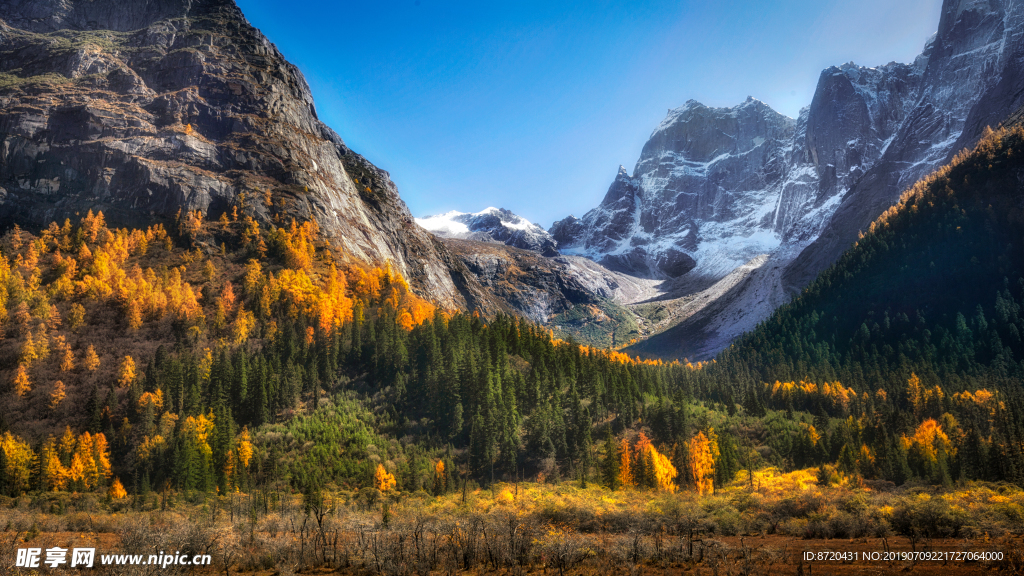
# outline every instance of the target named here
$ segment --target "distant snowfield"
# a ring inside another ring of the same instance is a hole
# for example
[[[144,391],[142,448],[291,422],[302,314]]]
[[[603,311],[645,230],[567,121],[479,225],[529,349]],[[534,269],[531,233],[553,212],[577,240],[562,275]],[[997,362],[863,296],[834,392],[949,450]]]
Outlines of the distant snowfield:
[[[416,223],[425,229],[431,232],[454,236],[463,234],[468,235],[470,231],[467,225],[454,219],[468,214],[456,211],[451,211],[442,214],[424,217],[425,218],[415,218]]]
[[[537,251],[553,250],[556,244],[548,232],[541,227],[508,210],[489,206],[480,212],[470,213],[455,211],[414,219],[421,227],[440,237],[484,241],[496,241],[520,248]]]

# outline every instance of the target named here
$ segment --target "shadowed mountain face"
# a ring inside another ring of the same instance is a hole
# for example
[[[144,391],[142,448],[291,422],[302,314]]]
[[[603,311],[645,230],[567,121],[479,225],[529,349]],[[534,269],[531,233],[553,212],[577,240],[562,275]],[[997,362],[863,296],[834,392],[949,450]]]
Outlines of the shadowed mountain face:
[[[444,264],[450,258],[435,238],[416,225],[388,175],[348,148],[337,134],[318,120],[309,88],[303,77],[258,30],[251,26],[231,0],[27,0],[0,2],[0,225],[40,226],[91,210],[102,210],[113,225],[143,225],[195,209],[212,219],[236,206],[266,224],[311,219],[349,255],[371,262],[391,261],[416,289],[448,307],[471,306],[455,284],[470,282]]]
[[[1024,3],[1020,0],[945,0],[937,32],[914,63],[865,68],[851,63],[823,70],[812,102],[795,120],[784,117],[754,98],[732,108],[711,108],[692,101],[670,112],[648,141],[631,175],[623,168],[600,205],[579,219],[570,217],[555,223],[550,231],[564,253],[587,256],[616,271],[667,280],[668,298],[688,298],[687,317],[678,319],[670,334],[655,336],[635,349],[642,353],[703,358],[713,355],[742,333],[751,329],[832,263],[870,222],[896,201],[901,191],[977,140],[986,125],[999,123],[1024,100]],[[694,297],[707,305],[693,308]]]

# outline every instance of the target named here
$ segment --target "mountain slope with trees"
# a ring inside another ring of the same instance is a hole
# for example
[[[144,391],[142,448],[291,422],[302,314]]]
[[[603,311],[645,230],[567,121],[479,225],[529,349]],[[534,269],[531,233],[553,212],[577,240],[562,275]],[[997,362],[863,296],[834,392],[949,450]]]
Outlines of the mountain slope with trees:
[[[989,131],[973,151],[960,153],[953,161],[906,191],[897,205],[886,211],[837,263],[822,274],[797,298],[720,356],[719,361],[746,366],[756,378],[769,382],[778,379],[839,379],[860,389],[876,388],[894,380],[904,381],[914,371],[927,383],[942,383],[958,387],[982,383],[1018,382],[1024,374],[1024,320],[1019,309],[1024,301],[1024,255],[1021,231],[1024,226],[1021,181],[1024,171],[1024,128],[1018,127]]]

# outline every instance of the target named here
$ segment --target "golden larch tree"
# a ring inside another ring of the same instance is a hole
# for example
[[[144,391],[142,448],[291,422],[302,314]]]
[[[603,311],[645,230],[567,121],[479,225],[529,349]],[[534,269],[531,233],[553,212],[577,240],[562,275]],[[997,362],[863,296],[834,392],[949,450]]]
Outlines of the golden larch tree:
[[[70,347],[65,347],[61,354],[61,359],[59,367],[61,372],[69,372],[74,369],[75,365],[73,352]]]
[[[68,314],[68,327],[72,329],[73,332],[77,332],[85,322],[85,306],[77,302],[71,305],[71,310]]]
[[[647,456],[652,473],[654,482],[654,488],[659,491],[676,492],[676,487],[675,480],[679,473],[668,457],[660,453],[652,446],[650,445]]]
[[[3,472],[8,484],[8,490],[14,493],[19,494],[29,489],[33,463],[35,455],[29,444],[8,432],[0,436],[0,451],[4,453],[5,468]]]
[[[903,444],[912,454],[933,465],[937,462],[939,448],[951,455],[955,452],[948,436],[935,419],[927,419],[920,424],[912,437],[908,438],[905,435],[902,439]]]
[[[90,344],[86,351],[84,361],[84,367],[89,371],[94,371],[100,366],[100,360],[95,350],[94,346]]]
[[[130,330],[138,330],[143,324],[142,306],[138,298],[132,298],[127,304],[126,319]]]
[[[127,493],[119,479],[115,478],[115,479],[108,491],[108,495],[111,499],[118,500],[123,499],[127,497]]]
[[[907,395],[915,416],[920,416],[922,405],[922,398],[923,392],[921,383],[919,377],[913,372],[908,380],[907,391]]]
[[[237,448],[238,460],[242,467],[247,469],[254,452],[250,434],[246,425],[237,438]]]
[[[643,431],[640,431],[634,446],[634,451],[633,462],[634,466],[632,472],[635,484],[639,486],[651,488],[654,486],[654,482],[650,462],[649,452],[652,447],[651,441]]]
[[[382,464],[378,464],[374,478],[374,486],[383,493],[392,489],[396,486],[396,480],[393,474],[389,473]]]
[[[443,460],[439,459],[434,466],[433,491],[435,495],[445,494],[446,488],[445,465]]]
[[[53,409],[57,408],[63,401],[66,397],[66,388],[63,382],[58,380],[54,383],[54,388],[50,395],[50,408]]]
[[[15,393],[20,397],[24,398],[31,390],[31,383],[26,368],[24,364],[19,364],[13,381],[14,389]]]
[[[118,373],[118,385],[123,388],[127,387],[136,379],[136,365],[133,358],[129,355],[126,355],[121,362]]]
[[[715,466],[710,441],[701,430],[689,442],[689,458],[688,463],[690,474],[694,480],[698,493],[702,495],[713,491],[713,483],[715,472]]]

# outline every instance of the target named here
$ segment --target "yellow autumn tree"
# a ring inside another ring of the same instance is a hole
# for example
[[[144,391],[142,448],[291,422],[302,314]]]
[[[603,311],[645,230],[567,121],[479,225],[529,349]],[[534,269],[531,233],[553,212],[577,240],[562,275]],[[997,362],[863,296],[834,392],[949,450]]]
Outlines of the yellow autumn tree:
[[[22,363],[26,364],[30,364],[41,357],[37,349],[33,333],[29,331],[23,343],[22,343],[19,356]]]
[[[623,438],[620,442],[618,451],[620,460],[618,481],[620,486],[625,487],[630,486],[634,486],[636,483],[632,469],[632,454],[627,439]]]
[[[84,361],[84,367],[89,371],[94,371],[100,366],[100,360],[95,350],[94,346],[90,344],[86,351]]]
[[[4,473],[8,490],[15,494],[20,494],[29,489],[33,461],[35,460],[35,455],[29,444],[9,432],[5,432],[0,438],[0,449],[4,456]]]
[[[920,416],[922,405],[922,398],[923,392],[921,383],[919,377],[913,372],[908,380],[907,391],[907,395],[915,416]]]
[[[374,484],[377,489],[383,492],[391,490],[396,486],[396,480],[393,474],[389,473],[382,464],[378,464],[374,478]]]
[[[93,436],[91,445],[93,456],[93,460],[95,463],[97,476],[100,482],[103,482],[112,475],[112,467],[110,461],[109,449],[104,433],[98,433]]]
[[[654,483],[654,488],[659,491],[676,492],[675,480],[678,475],[677,470],[671,462],[669,458],[658,452],[653,445],[649,445],[647,451],[646,458],[652,474]]]
[[[121,362],[118,373],[118,385],[123,388],[127,387],[136,379],[136,365],[133,358],[129,355],[126,355]]]
[[[223,305],[226,314],[232,314],[237,299],[231,282],[226,282],[221,292],[220,301]]]
[[[187,211],[183,218],[179,216],[179,229],[181,233],[189,239],[191,243],[194,243],[198,236],[202,226],[202,221],[203,215],[201,211],[197,210],[193,211]]]
[[[61,372],[69,372],[73,370],[75,365],[73,352],[70,347],[65,347],[62,353],[59,368]]]
[[[635,484],[641,487],[654,488],[653,472],[649,456],[649,452],[652,446],[650,439],[643,431],[640,431],[634,446],[633,457],[633,468],[632,473]]]
[[[433,489],[433,493],[436,495],[440,495],[446,492],[446,488],[445,465],[443,460],[439,459],[434,466]]]
[[[20,397],[24,398],[31,390],[31,383],[24,364],[19,364],[13,381],[14,389],[15,393]]]
[[[694,480],[698,494],[713,493],[713,483],[715,472],[715,467],[711,447],[711,443],[702,431],[696,434],[689,442],[689,452],[688,465],[691,476]]]
[[[236,441],[237,443],[237,453],[239,462],[243,468],[247,468],[250,462],[254,452],[250,434],[246,426],[239,435]]]
[[[250,259],[245,267],[245,274],[243,278],[243,291],[247,296],[252,297],[258,294],[258,288],[263,280],[262,265],[255,259]]]
[[[151,409],[153,414],[157,415],[162,411],[164,404],[164,398],[162,389],[157,389],[156,393],[145,392],[140,396],[138,402],[139,408],[143,411]]]
[[[937,421],[933,419],[927,419],[920,424],[911,438],[904,436],[901,440],[910,453],[910,456],[930,465],[937,463],[938,453],[940,449],[951,455],[955,452],[949,438]]]
[[[127,493],[119,479],[115,478],[115,479],[108,491],[108,496],[112,499],[116,500],[123,499],[127,497]]]
[[[214,263],[210,260],[206,260],[203,267],[203,275],[204,279],[208,281],[212,281],[215,276],[217,271]]]
[[[233,341],[237,344],[243,344],[248,338],[256,324],[256,318],[252,313],[239,306],[239,311],[232,325],[232,333]]]
[[[66,397],[66,389],[64,384],[61,380],[54,383],[54,388],[50,395],[50,408],[53,409],[57,408],[63,401]]]
[[[39,488],[44,491],[57,491],[64,490],[72,477],[70,472],[61,460],[55,439],[51,436],[42,445],[39,458]]]
[[[143,322],[142,305],[138,299],[132,298],[128,303],[126,313],[126,318],[128,325],[131,330],[136,330],[142,327]]]

